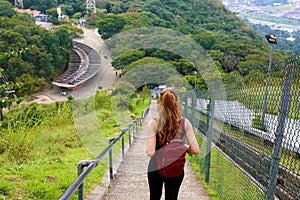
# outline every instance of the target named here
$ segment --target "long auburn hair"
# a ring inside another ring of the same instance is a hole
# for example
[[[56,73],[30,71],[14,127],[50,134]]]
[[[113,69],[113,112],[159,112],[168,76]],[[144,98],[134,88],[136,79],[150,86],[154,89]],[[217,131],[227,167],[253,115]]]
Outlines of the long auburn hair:
[[[169,140],[173,139],[175,137],[179,130],[181,117],[180,107],[177,95],[175,91],[170,88],[166,88],[161,91],[160,96],[159,103],[160,105],[158,111],[159,116],[158,117],[158,130],[159,142],[160,144],[164,144]]]

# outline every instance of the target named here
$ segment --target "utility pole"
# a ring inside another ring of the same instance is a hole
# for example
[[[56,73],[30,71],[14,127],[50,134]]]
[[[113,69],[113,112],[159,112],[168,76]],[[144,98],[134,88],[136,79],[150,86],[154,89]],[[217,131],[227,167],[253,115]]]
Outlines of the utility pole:
[[[269,34],[271,35],[265,35],[266,38],[271,45],[271,49],[269,62],[268,71],[268,75],[266,83],[265,95],[264,96],[262,112],[261,119],[261,124],[260,126],[261,130],[264,130],[265,113],[266,113],[267,106],[268,90],[268,86],[270,79],[270,74],[272,62],[273,53],[274,49],[274,45],[277,44],[276,38],[275,35]]]

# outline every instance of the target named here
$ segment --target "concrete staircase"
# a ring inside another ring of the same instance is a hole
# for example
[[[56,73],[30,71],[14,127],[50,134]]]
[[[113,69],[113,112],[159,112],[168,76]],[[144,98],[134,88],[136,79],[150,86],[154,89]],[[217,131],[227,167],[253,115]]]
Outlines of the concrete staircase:
[[[150,106],[150,110],[148,115],[145,120],[143,125],[143,129],[137,132],[134,139],[132,144],[128,150],[124,158],[121,162],[115,174],[113,179],[104,193],[101,198],[99,195],[96,197],[90,198],[88,199],[115,200],[145,200],[149,199],[149,191],[147,177],[147,166],[150,158],[145,154],[147,139],[147,124],[149,120],[157,115],[157,109],[156,101],[152,101]],[[185,175],[179,194],[179,200],[211,200],[203,186],[189,162],[187,162],[185,168]],[[161,199],[164,200],[164,192]]]

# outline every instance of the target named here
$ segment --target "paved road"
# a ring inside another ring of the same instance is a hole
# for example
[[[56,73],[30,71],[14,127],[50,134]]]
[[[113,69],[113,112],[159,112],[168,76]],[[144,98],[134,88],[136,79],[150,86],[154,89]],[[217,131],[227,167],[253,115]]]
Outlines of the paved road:
[[[83,84],[81,89],[75,89],[65,90],[67,93],[72,95],[76,99],[87,98],[94,95],[97,89],[101,88],[104,89],[113,89],[115,83],[118,79],[115,74],[113,67],[111,65],[111,61],[110,52],[104,43],[104,42],[98,33],[96,29],[88,29],[84,28],[84,33],[82,37],[74,39],[74,40],[88,45],[94,49],[98,52],[101,58],[101,66],[102,70],[92,78]],[[60,94],[62,90],[59,88],[54,86],[50,86],[52,87],[45,89],[42,93],[35,95],[44,99],[48,99],[48,101],[44,101],[39,103],[51,103],[54,101],[63,101],[67,100],[67,97]],[[43,97],[46,95],[48,98]]]

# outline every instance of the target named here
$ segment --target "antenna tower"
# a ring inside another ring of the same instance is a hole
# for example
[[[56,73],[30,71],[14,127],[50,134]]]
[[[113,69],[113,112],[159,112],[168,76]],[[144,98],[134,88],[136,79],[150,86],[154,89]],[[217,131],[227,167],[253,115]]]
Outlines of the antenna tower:
[[[23,0],[15,0],[15,7],[21,8],[24,9]]]
[[[86,9],[89,10],[89,9],[93,10],[93,13],[96,13],[96,4],[95,0],[86,0]]]

